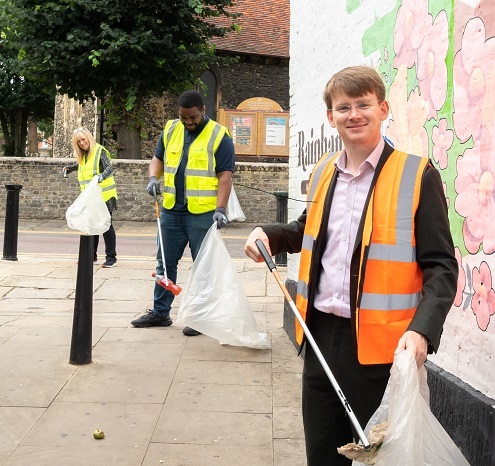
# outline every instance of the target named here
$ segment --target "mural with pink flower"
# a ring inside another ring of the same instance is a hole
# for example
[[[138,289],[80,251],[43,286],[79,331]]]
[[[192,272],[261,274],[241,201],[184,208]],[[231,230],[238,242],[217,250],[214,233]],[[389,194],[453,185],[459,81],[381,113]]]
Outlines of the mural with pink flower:
[[[380,59],[375,65],[388,87],[390,115],[384,126],[384,137],[400,149],[430,158],[441,174],[459,266],[458,291],[454,305],[462,311],[473,308],[472,326],[478,331],[488,329],[491,309],[491,293],[486,293],[487,298],[484,302],[482,288],[473,289],[482,269],[485,280],[489,277],[491,290],[491,268],[495,268],[495,261],[489,257],[495,253],[495,157],[491,154],[495,148],[495,37],[490,37],[488,31],[495,35],[495,15],[488,7],[465,5],[461,2],[397,0],[396,8],[369,29],[363,39],[364,55],[371,55],[379,44]],[[393,39],[380,41],[386,22],[394,29]],[[480,255],[473,265],[472,259]]]
[[[492,287],[492,278],[490,269],[487,263],[483,261],[480,265],[479,269],[475,267],[473,270],[473,284],[474,294],[471,303],[471,308],[475,316],[479,328],[484,331],[486,330],[490,322],[490,318],[495,312],[495,292]]]

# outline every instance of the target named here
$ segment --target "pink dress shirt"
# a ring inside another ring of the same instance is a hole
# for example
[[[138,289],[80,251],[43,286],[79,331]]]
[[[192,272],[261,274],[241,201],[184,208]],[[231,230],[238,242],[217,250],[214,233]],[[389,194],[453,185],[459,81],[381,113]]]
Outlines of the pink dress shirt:
[[[382,139],[379,144],[360,166],[358,173],[354,176],[346,167],[347,156],[344,148],[335,164],[338,174],[335,190],[332,201],[327,229],[327,243],[321,260],[322,268],[316,293],[314,305],[317,310],[327,313],[332,313],[341,317],[350,318],[350,265],[358,227],[366,200],[379,158],[384,148],[384,142]]]

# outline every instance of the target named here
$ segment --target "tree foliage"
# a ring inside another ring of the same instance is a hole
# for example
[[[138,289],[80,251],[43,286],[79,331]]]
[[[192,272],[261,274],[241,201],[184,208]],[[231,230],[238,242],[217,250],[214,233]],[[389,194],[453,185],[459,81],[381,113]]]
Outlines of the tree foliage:
[[[7,20],[8,6],[4,1],[0,5],[0,123],[4,141],[3,152],[5,156],[25,156],[26,145],[27,125],[28,118],[32,116],[35,120],[44,119],[53,119],[55,96],[55,87],[48,91],[35,80],[27,78],[21,73],[21,62],[18,57],[18,50],[16,46],[16,31],[10,27]]]
[[[96,97],[105,98],[105,102],[110,108],[117,130],[127,128],[140,130],[140,111],[144,99],[167,91],[177,93],[192,85],[204,69],[218,60],[210,40],[216,36],[221,36],[235,27],[233,23],[235,16],[227,12],[227,8],[233,4],[232,0],[55,0],[48,1],[29,0],[11,0],[16,3],[21,56],[25,61],[25,73],[50,87],[57,84],[59,91],[82,102]],[[211,18],[220,17],[232,18],[232,25],[226,28],[216,26]]]

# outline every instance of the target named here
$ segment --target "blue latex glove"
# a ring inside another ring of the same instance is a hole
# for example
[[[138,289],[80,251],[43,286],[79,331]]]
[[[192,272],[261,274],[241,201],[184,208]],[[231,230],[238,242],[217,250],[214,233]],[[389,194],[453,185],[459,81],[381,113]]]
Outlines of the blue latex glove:
[[[213,221],[217,223],[217,228],[220,229],[224,227],[228,222],[228,220],[226,216],[226,209],[224,208],[218,207],[218,209],[217,207],[213,216]]]
[[[147,193],[151,196],[158,195],[160,194],[160,186],[157,177],[153,176],[151,176],[149,180],[148,184],[146,188]]]

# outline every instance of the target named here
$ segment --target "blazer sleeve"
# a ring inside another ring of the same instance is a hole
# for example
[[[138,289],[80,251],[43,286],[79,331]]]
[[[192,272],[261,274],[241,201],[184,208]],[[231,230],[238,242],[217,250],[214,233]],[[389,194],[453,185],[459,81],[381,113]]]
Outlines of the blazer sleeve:
[[[305,209],[298,219],[287,224],[279,223],[275,223],[267,225],[261,225],[261,227],[269,238],[270,248],[273,255],[285,252],[290,253],[297,253],[301,251],[304,231],[306,220],[306,211]]]
[[[441,334],[445,320],[454,300],[457,288],[458,266],[455,256],[454,247],[449,224],[447,206],[439,172],[430,164],[425,171],[422,183],[422,192],[415,220],[416,254],[418,263],[423,272],[423,285],[422,290],[423,296],[419,303],[415,314],[408,328],[424,335],[429,341],[429,352],[438,350]]]

